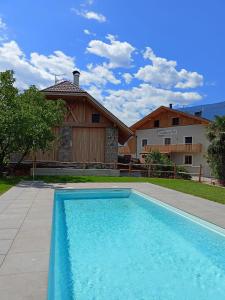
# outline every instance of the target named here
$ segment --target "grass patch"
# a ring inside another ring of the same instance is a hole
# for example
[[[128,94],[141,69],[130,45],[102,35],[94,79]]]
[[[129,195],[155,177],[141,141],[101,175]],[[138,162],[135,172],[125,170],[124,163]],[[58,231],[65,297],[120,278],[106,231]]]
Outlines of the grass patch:
[[[156,178],[134,177],[116,177],[94,176],[39,176],[34,178],[37,180],[42,180],[47,183],[73,183],[108,182],[147,182],[178,191],[196,196],[220,203],[225,204],[225,188],[203,184],[189,180],[175,179]],[[15,177],[17,178],[5,179],[0,179],[0,195],[6,191],[21,180],[32,180],[31,177]]]
[[[147,182],[178,191],[196,196],[220,203],[225,204],[225,188],[203,184],[193,181],[189,180],[177,179],[153,178],[137,177],[112,177],[90,176],[41,176],[37,178],[44,181],[48,183],[69,183],[102,182]]]
[[[20,180],[20,178],[16,177],[14,178],[7,179],[5,178],[0,178],[0,195],[2,194],[8,190],[13,186],[19,182]]]

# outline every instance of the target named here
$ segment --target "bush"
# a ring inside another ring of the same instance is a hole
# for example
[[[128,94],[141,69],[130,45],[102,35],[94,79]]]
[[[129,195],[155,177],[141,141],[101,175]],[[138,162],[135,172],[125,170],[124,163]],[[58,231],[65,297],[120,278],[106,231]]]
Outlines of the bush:
[[[152,151],[146,155],[145,160],[146,167],[148,168],[148,176],[151,177],[160,177],[169,178],[174,176],[174,164],[166,155],[161,153],[158,151]],[[191,179],[191,175],[187,174],[187,170],[183,167],[181,166],[177,166],[176,169],[176,177],[179,178],[187,179]]]

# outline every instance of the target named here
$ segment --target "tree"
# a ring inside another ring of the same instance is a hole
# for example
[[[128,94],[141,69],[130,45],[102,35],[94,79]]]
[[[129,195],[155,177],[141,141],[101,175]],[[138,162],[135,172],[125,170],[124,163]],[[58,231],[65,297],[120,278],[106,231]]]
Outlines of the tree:
[[[207,151],[207,156],[209,164],[212,170],[214,176],[221,181],[222,184],[225,184],[225,116],[219,117],[221,116],[216,116],[214,121],[209,124],[207,130],[207,136],[210,143],[210,144]]]
[[[2,171],[10,160],[12,154],[19,153],[19,163],[32,151],[40,150],[44,151],[48,149],[55,138],[52,128],[60,125],[63,121],[65,110],[65,106],[63,100],[52,101],[54,100],[46,100],[44,95],[34,86],[32,86],[26,90],[20,93],[18,89],[14,87],[15,81],[13,71],[0,72],[0,171]]]

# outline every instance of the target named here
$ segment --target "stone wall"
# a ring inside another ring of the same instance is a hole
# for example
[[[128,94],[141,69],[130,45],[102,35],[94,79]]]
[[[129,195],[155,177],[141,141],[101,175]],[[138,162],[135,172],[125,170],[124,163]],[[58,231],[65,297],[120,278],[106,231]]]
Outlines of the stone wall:
[[[118,158],[118,129],[113,127],[114,128],[106,128],[105,131],[105,162],[108,163],[113,162],[117,162]]]
[[[67,161],[72,161],[72,127],[66,126],[60,128],[60,143],[58,153],[58,160],[63,162]]]
[[[120,170],[114,169],[82,169],[62,168],[35,168],[34,172],[37,177],[37,175],[48,176],[66,175],[73,176],[120,176]],[[31,168],[30,174],[32,175],[33,173],[33,169]]]

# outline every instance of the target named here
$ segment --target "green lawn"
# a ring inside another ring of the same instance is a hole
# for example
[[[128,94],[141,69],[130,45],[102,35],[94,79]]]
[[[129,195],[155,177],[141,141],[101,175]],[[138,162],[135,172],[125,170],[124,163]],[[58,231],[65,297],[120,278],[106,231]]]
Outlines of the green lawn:
[[[83,176],[79,177],[73,176],[43,176],[38,179],[43,180],[48,183],[55,183],[59,182],[63,183],[68,182],[68,183],[87,182],[147,182],[162,186],[171,189],[197,196],[213,201],[225,204],[225,188],[203,184],[189,180],[175,179],[154,178],[132,177],[109,177],[87,176]]]
[[[7,191],[8,190],[13,186],[19,182],[20,180],[20,178],[14,178],[10,179],[0,178],[0,195]]]
[[[123,177],[111,177],[89,176],[41,176],[34,178],[37,180],[42,180],[48,183],[65,183],[100,182],[147,182],[151,183],[171,189],[197,196],[213,201],[225,204],[225,188],[219,187],[203,184],[189,180],[174,179],[154,178],[147,178]],[[0,179],[0,194],[4,192],[19,181],[19,179],[32,179],[27,177],[21,177],[23,178]]]

